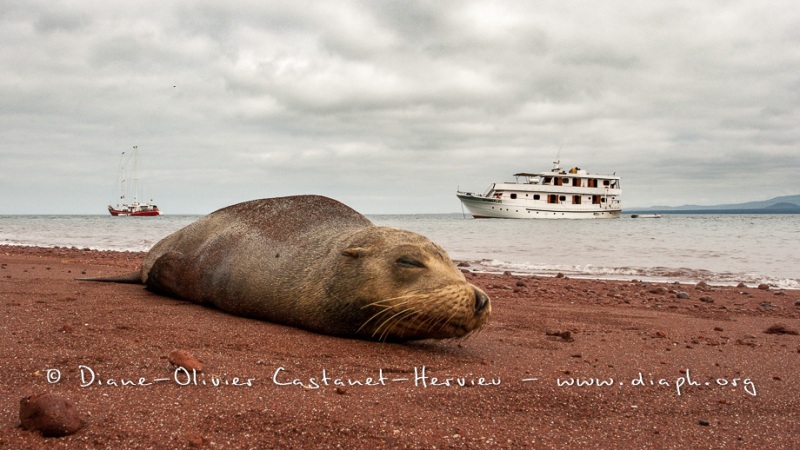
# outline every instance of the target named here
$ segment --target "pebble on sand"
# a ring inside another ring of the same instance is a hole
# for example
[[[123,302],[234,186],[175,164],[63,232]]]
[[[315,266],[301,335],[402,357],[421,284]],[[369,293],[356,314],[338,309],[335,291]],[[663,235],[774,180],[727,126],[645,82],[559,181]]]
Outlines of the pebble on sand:
[[[74,433],[81,429],[85,424],[74,405],[69,401],[55,394],[46,393],[23,398],[20,402],[20,420],[23,429],[40,432],[44,437],[63,437]]]
[[[203,369],[203,363],[188,352],[184,350],[177,349],[171,352],[168,357],[169,362],[176,367],[182,367],[189,371],[194,370],[201,373]]]
[[[790,328],[783,324],[774,324],[766,329],[763,333],[770,334],[777,334],[796,335],[800,334],[797,330]]]

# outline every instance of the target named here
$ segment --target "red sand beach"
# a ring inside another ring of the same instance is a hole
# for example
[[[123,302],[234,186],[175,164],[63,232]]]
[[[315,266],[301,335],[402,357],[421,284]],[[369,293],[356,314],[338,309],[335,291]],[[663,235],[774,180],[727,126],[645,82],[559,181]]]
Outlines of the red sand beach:
[[[485,330],[465,340],[393,344],[337,338],[245,318],[155,295],[137,285],[79,282],[75,277],[115,275],[135,270],[143,254],[0,246],[1,363],[0,368],[0,448],[613,448],[630,447],[677,448],[797,448],[800,437],[800,292],[750,287],[724,287],[474,274],[466,276],[492,296],[493,316]],[[73,435],[49,438],[20,427],[20,399],[49,392],[71,401],[86,424]],[[203,362],[202,371],[193,373],[171,366],[168,355],[179,348]]]

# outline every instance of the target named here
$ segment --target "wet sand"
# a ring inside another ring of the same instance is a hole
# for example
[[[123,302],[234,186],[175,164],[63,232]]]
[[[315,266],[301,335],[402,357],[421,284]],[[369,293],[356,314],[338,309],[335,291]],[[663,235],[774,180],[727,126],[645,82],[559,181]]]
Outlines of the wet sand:
[[[491,295],[494,315],[485,330],[465,340],[393,344],[337,338],[245,318],[155,295],[136,285],[79,282],[73,278],[122,274],[135,270],[143,254],[0,246],[0,359],[0,448],[564,448],[613,448],[650,446],[656,448],[791,448],[800,440],[800,335],[800,292],[750,287],[711,287],[629,281],[606,281],[467,273],[467,277]],[[20,427],[20,399],[51,392],[72,401],[86,424],[79,432],[62,438],[46,438]],[[179,348],[203,362],[202,372],[192,373],[171,366],[168,355]]]

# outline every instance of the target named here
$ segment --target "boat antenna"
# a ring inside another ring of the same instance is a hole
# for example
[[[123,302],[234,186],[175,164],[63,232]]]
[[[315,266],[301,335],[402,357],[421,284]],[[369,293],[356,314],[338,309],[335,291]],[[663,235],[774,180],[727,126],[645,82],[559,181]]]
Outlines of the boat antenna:
[[[559,146],[556,159],[553,161],[554,167],[553,166],[553,171],[559,171],[560,169],[560,153],[564,143],[563,139],[561,143]]]

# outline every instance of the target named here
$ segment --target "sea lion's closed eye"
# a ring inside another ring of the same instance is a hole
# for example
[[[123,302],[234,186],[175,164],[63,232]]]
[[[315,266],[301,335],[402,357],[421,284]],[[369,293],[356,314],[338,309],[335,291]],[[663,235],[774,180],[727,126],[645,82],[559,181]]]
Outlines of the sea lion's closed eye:
[[[417,259],[408,256],[404,256],[397,259],[396,262],[397,266],[404,268],[426,268],[425,264]]]

